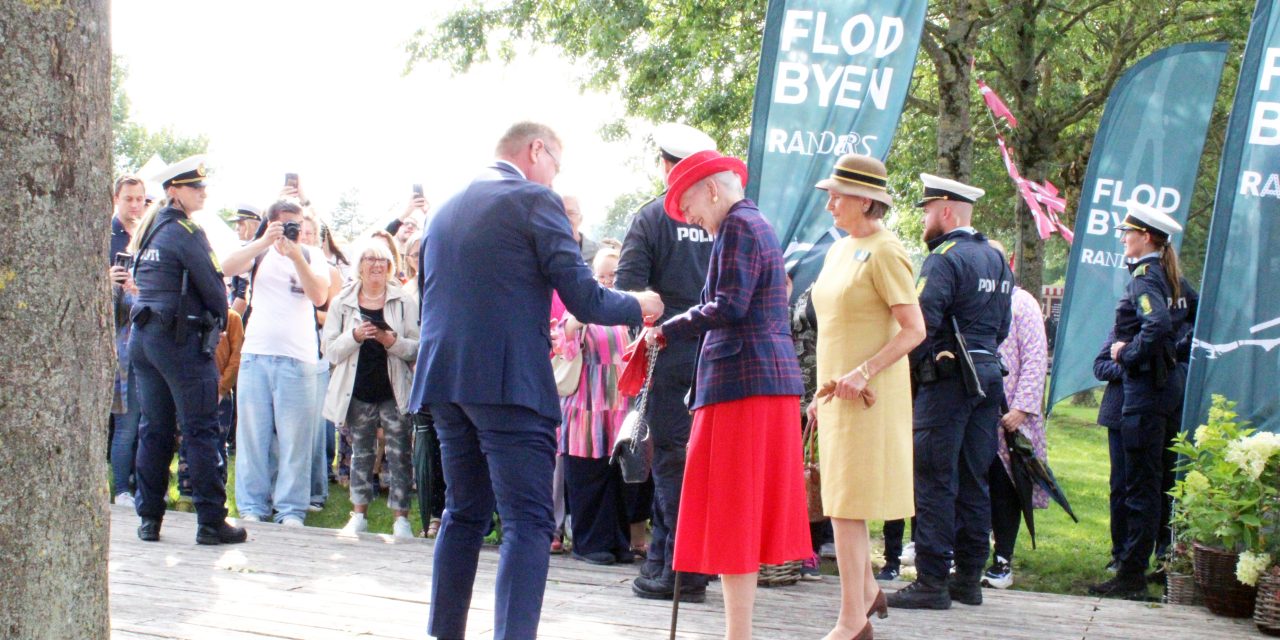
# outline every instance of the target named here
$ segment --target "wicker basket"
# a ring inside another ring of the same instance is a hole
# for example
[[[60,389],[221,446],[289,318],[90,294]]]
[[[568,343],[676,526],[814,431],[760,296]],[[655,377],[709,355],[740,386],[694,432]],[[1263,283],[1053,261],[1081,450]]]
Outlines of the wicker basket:
[[[1203,594],[1206,607],[1213,613],[1224,616],[1241,618],[1253,616],[1257,588],[1242,584],[1236,578],[1235,572],[1238,558],[1238,554],[1204,546],[1198,543],[1194,546],[1194,561],[1195,581]]]
[[[1196,584],[1194,574],[1166,573],[1166,580],[1165,601],[1169,604],[1203,606],[1204,602],[1203,595]]]
[[[758,575],[758,585],[765,587],[775,587],[791,585],[799,581],[802,561],[791,561],[775,565],[761,564]]]
[[[1254,621],[1259,630],[1268,635],[1280,636],[1280,573],[1275,568],[1263,573],[1258,582],[1258,590],[1255,608],[1253,615]]]

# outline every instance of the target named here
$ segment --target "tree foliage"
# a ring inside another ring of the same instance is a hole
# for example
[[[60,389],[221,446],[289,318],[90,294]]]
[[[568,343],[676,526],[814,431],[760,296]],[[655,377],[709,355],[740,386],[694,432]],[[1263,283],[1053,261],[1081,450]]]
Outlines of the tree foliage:
[[[180,159],[207,151],[209,140],[207,136],[181,136],[168,126],[154,132],[130,118],[130,101],[124,87],[128,74],[128,68],[118,56],[113,56],[111,71],[111,113],[113,140],[112,151],[117,173],[134,173],[154,155],[158,153],[165,162],[175,162]]]
[[[1028,260],[1020,276],[1031,286],[1060,280],[1065,271],[1067,244],[1056,236],[1042,243],[1008,176],[994,142],[995,131],[968,73],[971,58],[977,73],[1004,96],[1023,126],[1005,135],[1017,152],[1022,175],[1038,181],[1048,179],[1062,189],[1070,204],[1064,222],[1071,225],[1103,104],[1120,75],[1145,55],[1166,46],[1188,41],[1225,40],[1238,55],[1247,36],[1251,0],[1015,0],[937,0],[931,3],[910,96],[888,162],[891,188],[900,195],[918,191],[917,172],[936,170],[965,177],[989,191],[978,207],[982,228]],[[437,28],[420,30],[408,47],[410,65],[422,59],[445,60],[459,73],[482,61],[511,59],[519,42],[552,45],[593,69],[582,81],[583,88],[620,92],[630,115],[653,121],[683,121],[706,130],[730,153],[745,154],[767,0],[693,2],[689,0],[511,0],[478,4],[454,11]],[[1238,62],[1237,54],[1229,60],[1195,197],[1184,252],[1191,273],[1198,273],[1217,174],[1216,165]],[[910,239],[918,236],[916,214],[904,209],[892,219],[895,227]]]
[[[329,214],[327,222],[328,226],[338,239],[347,242],[358,237],[371,223],[371,219],[360,212],[360,194],[358,189],[352,188],[341,193],[336,204]]]

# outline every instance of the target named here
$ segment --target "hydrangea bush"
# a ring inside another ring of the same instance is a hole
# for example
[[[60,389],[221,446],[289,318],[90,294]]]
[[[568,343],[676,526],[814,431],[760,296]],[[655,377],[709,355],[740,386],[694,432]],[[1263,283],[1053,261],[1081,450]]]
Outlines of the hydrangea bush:
[[[1237,577],[1242,583],[1254,585],[1280,550],[1280,434],[1256,432],[1237,418],[1236,403],[1214,394],[1207,424],[1197,427],[1191,439],[1180,433],[1171,448],[1182,457],[1177,469],[1181,477],[1171,492],[1176,501],[1174,520],[1181,539],[1238,553]]]

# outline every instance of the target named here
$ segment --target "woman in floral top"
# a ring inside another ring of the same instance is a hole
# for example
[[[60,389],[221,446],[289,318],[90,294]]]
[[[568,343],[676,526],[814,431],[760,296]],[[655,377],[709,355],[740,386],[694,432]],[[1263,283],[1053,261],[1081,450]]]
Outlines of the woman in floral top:
[[[629,407],[628,399],[617,392],[617,381],[622,369],[622,356],[628,341],[628,331],[626,326],[583,325],[567,313],[555,329],[562,356],[568,359],[584,358],[578,387],[574,393],[561,399],[563,421],[559,436],[558,452],[564,458],[569,512],[572,516],[574,557],[593,564],[610,564],[634,561],[630,550],[629,531],[622,494],[623,485],[618,468],[609,463],[609,456]],[[593,265],[597,281],[607,287],[612,287],[619,256],[616,250],[600,250]]]

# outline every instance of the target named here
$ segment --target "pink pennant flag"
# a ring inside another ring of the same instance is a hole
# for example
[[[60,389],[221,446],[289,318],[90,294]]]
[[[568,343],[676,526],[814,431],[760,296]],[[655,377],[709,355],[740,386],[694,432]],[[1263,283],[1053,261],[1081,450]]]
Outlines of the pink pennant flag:
[[[1016,128],[1018,124],[1017,120],[996,92],[986,85],[981,79],[976,80],[983,99],[986,104],[995,117],[1003,119],[1008,122],[1011,127]]]

